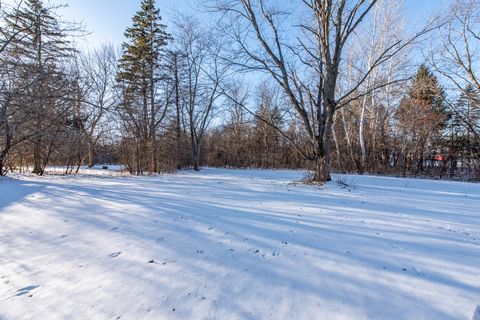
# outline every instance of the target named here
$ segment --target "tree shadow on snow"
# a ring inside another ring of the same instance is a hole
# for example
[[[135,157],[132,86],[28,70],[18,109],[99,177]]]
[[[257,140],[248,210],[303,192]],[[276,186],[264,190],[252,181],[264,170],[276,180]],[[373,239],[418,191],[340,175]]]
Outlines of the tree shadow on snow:
[[[51,215],[72,220],[79,230],[89,230],[98,237],[90,243],[101,251],[103,243],[119,237],[148,250],[149,254],[140,259],[126,248],[116,248],[123,253],[115,257],[115,269],[108,269],[108,264],[98,264],[90,266],[106,277],[113,272],[132,283],[143,283],[150,292],[175,292],[175,296],[166,298],[155,307],[175,311],[178,318],[193,318],[205,308],[215,311],[214,318],[228,315],[232,318],[259,318],[280,315],[285,318],[298,316],[306,307],[322,309],[337,306],[339,312],[349,311],[361,318],[431,318],[446,319],[459,317],[453,310],[446,311],[424,296],[425,292],[415,293],[415,284],[431,285],[449,291],[462,292],[469,296],[477,294],[480,287],[451,277],[443,271],[467,272],[475,263],[465,264],[465,260],[451,261],[452,254],[465,243],[438,229],[421,230],[413,219],[436,219],[442,223],[455,220],[457,213],[449,211],[455,198],[440,199],[448,209],[425,205],[418,209],[408,202],[411,193],[397,193],[398,200],[386,207],[380,194],[365,205],[364,198],[340,189],[331,188],[325,192],[314,187],[264,184],[261,179],[247,183],[218,178],[190,179],[186,182],[178,178],[155,178],[119,178],[116,186],[102,184],[105,180],[97,179],[98,184],[61,185],[61,190],[46,188],[44,194],[55,200],[56,205]],[[21,184],[20,191],[7,202],[0,198],[0,209],[42,187]],[[268,314],[256,315],[256,308],[262,308],[262,297],[279,304]],[[56,243],[49,234],[39,233],[36,239],[55,250]],[[161,264],[151,273],[145,273],[145,265],[150,258]],[[432,201],[437,196],[424,189],[424,202]],[[478,222],[478,216],[465,215],[466,223]],[[383,217],[402,228],[382,224]],[[44,204],[40,209],[50,210],[49,204]],[[192,309],[191,299],[198,300]],[[386,190],[384,196],[391,195],[391,190]],[[189,308],[181,308],[182,301]],[[66,261],[60,255],[57,261]],[[438,269],[424,267],[430,264]]]
[[[44,183],[29,182],[8,177],[0,178],[0,213],[3,208],[5,208],[15,203],[16,203],[32,194],[42,191],[45,185]]]

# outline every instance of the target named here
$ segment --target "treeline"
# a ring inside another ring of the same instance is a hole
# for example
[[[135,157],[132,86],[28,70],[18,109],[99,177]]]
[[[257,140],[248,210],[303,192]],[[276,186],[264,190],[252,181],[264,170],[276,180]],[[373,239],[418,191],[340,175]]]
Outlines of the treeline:
[[[201,165],[242,168],[303,168],[311,170],[313,182],[330,180],[330,171],[475,179],[480,179],[480,92],[478,59],[480,20],[479,0],[455,1],[445,16],[435,17],[422,28],[408,32],[399,17],[400,2],[380,0],[367,4],[362,1],[305,1],[299,12],[265,0],[254,2],[211,0],[207,5],[215,24],[179,13],[171,19],[173,25],[165,26],[153,0],[144,0],[125,33],[125,41],[120,49],[106,44],[92,51],[80,50],[74,42],[86,34],[81,26],[63,21],[57,14],[60,7],[38,0],[26,0],[2,9],[0,41],[0,176],[12,171],[29,171],[42,175],[48,165],[65,165],[65,173],[76,172],[83,164],[91,167],[96,163],[121,163],[133,175],[171,172],[188,166],[198,171]],[[304,17],[301,24],[291,23],[300,16]],[[328,27],[340,18],[337,28]],[[430,47],[427,53],[419,47]]]
[[[480,142],[473,127],[468,123],[480,123],[480,96],[470,85],[465,91],[450,107],[437,78],[423,64],[398,102],[389,108],[381,103],[375,104],[368,103],[368,115],[365,116],[363,129],[359,121],[362,116],[362,101],[358,101],[345,108],[336,116],[334,124],[332,165],[336,172],[347,172],[404,175],[422,175],[434,177],[458,177],[478,179],[478,173]],[[297,123],[282,113],[282,100],[275,91],[263,83],[258,89],[258,112],[253,116],[240,107],[230,109],[226,124],[211,131],[206,142],[206,157],[205,162],[212,166],[230,166],[244,168],[303,168],[307,166],[290,142],[266,122],[274,123],[299,143],[303,139]],[[365,146],[363,153],[359,137],[359,130],[364,131]]]

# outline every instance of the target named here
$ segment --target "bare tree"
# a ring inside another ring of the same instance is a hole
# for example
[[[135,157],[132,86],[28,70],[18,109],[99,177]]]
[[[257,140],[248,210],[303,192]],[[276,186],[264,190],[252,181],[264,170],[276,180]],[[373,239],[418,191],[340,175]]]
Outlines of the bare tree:
[[[198,171],[200,167],[202,140],[207,129],[215,114],[215,110],[222,95],[221,88],[221,83],[228,71],[228,67],[221,63],[220,54],[222,48],[219,41],[215,40],[216,35],[201,26],[199,22],[192,17],[185,16],[178,18],[176,22],[177,30],[176,39],[177,37],[178,51],[182,52],[184,56],[183,59],[184,63],[183,70],[185,78],[184,87],[182,91],[182,103],[189,132],[193,158],[193,169]]]
[[[377,88],[371,88],[366,92],[358,93],[358,89],[369,77],[371,73],[425,33],[426,29],[407,39],[397,39],[375,54],[369,67],[355,83],[341,94],[338,93],[338,80],[343,58],[348,47],[348,41],[355,37],[355,32],[378,1],[359,0],[355,1],[337,0],[302,0],[303,6],[299,13],[302,23],[290,23],[295,17],[288,6],[281,7],[273,1],[263,0],[249,0],[227,1],[218,0],[213,2],[212,8],[221,12],[229,34],[237,46],[232,62],[241,69],[264,72],[270,75],[280,86],[289,99],[292,107],[300,118],[309,141],[308,148],[296,147],[302,156],[309,161],[314,172],[313,181],[322,182],[331,180],[331,147],[333,118],[336,111],[350,102],[363,97]]]
[[[459,0],[453,2],[448,10],[447,21],[444,26],[440,29],[441,37],[441,47],[431,51],[431,61],[436,71],[446,79],[450,85],[450,89],[457,92],[461,95],[469,95],[472,87],[478,93],[480,90],[480,60],[479,56],[480,48],[480,0]],[[480,135],[480,124],[470,121],[463,115],[464,123],[478,136]],[[458,109],[452,104],[453,111],[462,116],[462,110]]]
[[[17,70],[14,65],[6,63],[2,60],[0,71],[0,177],[6,173],[6,166],[7,156],[12,149],[32,137],[34,133],[28,126],[28,120],[30,116],[30,112],[22,104],[22,98],[20,93],[24,91],[29,84],[28,82],[24,82],[18,77]]]
[[[80,127],[88,148],[87,153],[89,167],[93,167],[94,163],[94,153],[97,142],[101,139],[108,129],[106,122],[108,114],[112,112],[114,107],[117,102],[117,94],[115,88],[115,80],[117,60],[114,48],[110,45],[103,45],[98,49],[82,55],[79,62],[78,69],[79,76],[78,83],[78,100],[75,109],[76,118],[80,121]]]
[[[185,75],[180,71],[184,69],[185,57],[179,49],[169,50],[167,57],[168,61],[167,66],[168,70],[173,86],[174,95],[173,99],[175,107],[174,117],[175,135],[175,156],[177,164],[177,169],[181,168],[183,163],[182,158],[182,138],[183,134],[182,115],[182,102],[181,91],[184,84],[185,79]]]
[[[21,89],[17,80],[17,69],[6,52],[8,47],[19,38],[24,29],[20,28],[17,19],[13,19],[9,27],[3,26],[3,23],[6,16],[17,17],[20,3],[15,8],[4,12],[5,9],[0,7],[0,17],[2,20],[0,28],[0,130],[1,134],[0,141],[1,145],[0,152],[0,177],[5,174],[4,166],[7,155],[11,149],[17,144],[31,137],[27,135],[19,137],[16,133],[24,132],[17,127],[25,122],[19,120],[18,115],[22,109],[15,107],[14,99]]]
[[[380,161],[377,148],[387,110],[388,100],[392,97],[388,93],[405,85],[404,80],[409,78],[414,71],[409,66],[411,60],[409,56],[413,50],[405,50],[397,54],[385,63],[372,70],[368,75],[356,94],[365,94],[362,98],[355,103],[345,106],[355,114],[358,123],[357,132],[353,136],[358,137],[360,157],[356,162],[358,173],[367,170],[374,170],[375,165]],[[398,39],[405,38],[405,26],[402,19],[398,14],[402,7],[402,1],[379,0],[370,15],[366,17],[365,22],[356,32],[356,36],[348,48],[348,56],[342,69],[343,73],[340,77],[339,91],[348,90],[355,83],[361,80],[368,71],[372,68],[377,56],[383,52]]]
[[[81,26],[61,21],[57,18],[56,11],[61,7],[44,3],[38,0],[28,0],[21,3],[15,11],[6,15],[6,25],[12,29],[14,34],[19,33],[9,47],[9,53],[11,57],[11,62],[22,68],[23,78],[31,80],[31,85],[22,93],[31,101],[27,104],[31,108],[35,108],[32,112],[34,116],[31,120],[33,129],[37,131],[31,140],[33,151],[34,173],[42,175],[49,158],[59,130],[57,127],[65,113],[59,111],[65,106],[63,99],[67,93],[65,89],[68,79],[62,68],[66,59],[72,56],[75,52],[72,46],[71,37],[81,34]]]

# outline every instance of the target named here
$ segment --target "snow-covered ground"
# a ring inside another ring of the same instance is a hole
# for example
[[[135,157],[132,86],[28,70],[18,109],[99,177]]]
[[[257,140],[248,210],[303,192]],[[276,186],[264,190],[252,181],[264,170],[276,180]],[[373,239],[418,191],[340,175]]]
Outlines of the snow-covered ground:
[[[480,319],[480,184],[364,176],[335,176],[351,185],[345,188],[334,181],[323,187],[307,186],[294,182],[302,176],[302,172],[206,169],[198,173],[188,171],[154,177],[124,177],[94,170],[83,175],[38,177],[18,175],[0,180],[0,319],[345,319]]]

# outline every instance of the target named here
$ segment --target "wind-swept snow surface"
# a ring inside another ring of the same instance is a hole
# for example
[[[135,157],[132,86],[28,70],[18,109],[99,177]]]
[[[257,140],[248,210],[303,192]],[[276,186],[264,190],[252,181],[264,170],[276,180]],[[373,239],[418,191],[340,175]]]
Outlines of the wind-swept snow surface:
[[[321,188],[293,183],[303,174],[289,171],[244,171],[207,169],[198,173],[190,172],[154,177],[129,177],[84,175],[44,177],[17,176],[0,180],[0,319],[348,319],[480,319],[480,188],[478,184],[362,176],[335,176],[348,183],[348,187],[333,182]]]

